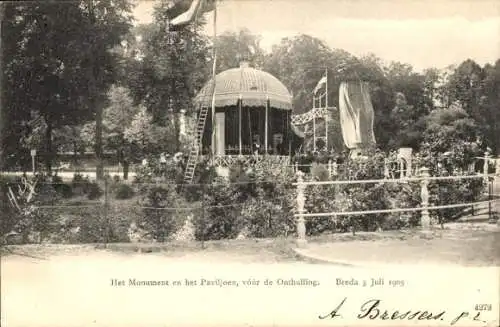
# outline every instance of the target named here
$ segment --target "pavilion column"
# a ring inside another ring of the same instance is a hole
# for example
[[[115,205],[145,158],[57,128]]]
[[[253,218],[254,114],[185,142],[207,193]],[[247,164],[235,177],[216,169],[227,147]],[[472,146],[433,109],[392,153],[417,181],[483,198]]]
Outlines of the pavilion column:
[[[241,94],[238,102],[239,104],[239,109],[238,107],[239,113],[239,150],[239,154],[242,155],[242,96]]]
[[[268,154],[268,141],[269,117],[269,99],[268,97],[266,101],[265,114],[265,139],[264,143],[265,149],[265,154]]]

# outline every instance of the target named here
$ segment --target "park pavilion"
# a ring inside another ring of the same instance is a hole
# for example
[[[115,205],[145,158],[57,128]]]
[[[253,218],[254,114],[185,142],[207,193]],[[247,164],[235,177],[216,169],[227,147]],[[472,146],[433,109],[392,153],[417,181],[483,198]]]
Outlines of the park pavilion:
[[[215,100],[213,96],[213,79],[208,82],[201,90],[195,99],[196,106],[204,112],[203,108],[211,108],[213,99],[215,102],[215,130],[213,134],[211,109],[206,110],[207,114],[206,122],[203,131],[201,154],[204,156],[212,154],[215,164],[223,166],[231,165],[236,159],[261,157],[287,163],[300,135],[293,128],[291,123],[292,109],[292,97],[289,91],[277,78],[266,72],[251,67],[245,62],[238,68],[228,69],[216,75],[215,92]]]

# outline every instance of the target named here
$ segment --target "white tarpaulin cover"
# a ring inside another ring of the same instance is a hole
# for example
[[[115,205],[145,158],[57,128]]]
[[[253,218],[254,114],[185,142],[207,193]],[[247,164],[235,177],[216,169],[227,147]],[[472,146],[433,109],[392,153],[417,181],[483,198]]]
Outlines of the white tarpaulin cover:
[[[374,121],[374,111],[370,96],[368,83],[357,81],[341,82],[339,93],[339,100],[340,120],[344,142],[349,149],[361,148],[376,142],[373,129]]]

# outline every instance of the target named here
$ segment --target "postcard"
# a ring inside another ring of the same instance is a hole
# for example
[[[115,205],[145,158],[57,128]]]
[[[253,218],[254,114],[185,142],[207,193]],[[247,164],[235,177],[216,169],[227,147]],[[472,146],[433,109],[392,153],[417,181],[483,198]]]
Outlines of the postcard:
[[[500,327],[500,6],[496,1],[268,0],[77,0],[61,1],[0,2],[0,65],[0,181],[1,325],[11,327],[65,326],[439,326]]]

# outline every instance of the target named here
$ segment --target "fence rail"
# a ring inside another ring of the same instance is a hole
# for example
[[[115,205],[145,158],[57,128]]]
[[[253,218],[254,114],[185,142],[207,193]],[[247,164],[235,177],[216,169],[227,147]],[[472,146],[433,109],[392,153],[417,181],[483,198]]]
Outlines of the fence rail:
[[[340,212],[318,213],[314,213],[296,214],[293,216],[298,217],[300,216],[305,217],[314,217],[337,216],[362,215],[369,214],[394,213],[406,212],[428,210],[434,210],[465,207],[468,207],[476,205],[492,203],[493,202],[500,201],[500,199],[495,199],[493,200],[481,201],[466,203],[445,205],[435,206],[419,207],[409,208],[396,208],[390,209],[370,210],[358,211]]]
[[[301,185],[328,185],[351,184],[366,184],[389,183],[401,183],[413,181],[431,180],[448,180],[471,179],[483,179],[486,177],[495,177],[495,174],[486,174],[488,175],[481,174],[476,175],[467,175],[447,176],[425,177],[410,177],[398,179],[381,179],[359,180],[351,180],[329,181],[301,182]],[[296,186],[300,184],[297,182],[292,185]]]
[[[297,242],[299,246],[304,246],[307,244],[306,235],[306,226],[305,222],[306,218],[317,217],[346,216],[374,214],[382,214],[408,212],[420,212],[420,222],[422,229],[429,230],[431,226],[430,210],[435,210],[466,207],[472,207],[483,204],[488,204],[488,210],[490,223],[499,219],[492,214],[492,203],[500,200],[500,199],[493,199],[493,187],[490,181],[497,174],[489,174],[489,161],[485,160],[482,174],[468,175],[444,176],[430,176],[429,169],[425,167],[420,167],[418,176],[412,177],[405,177],[398,179],[380,179],[358,180],[322,181],[306,182],[303,177],[304,173],[300,170],[296,172],[297,176],[297,182],[292,184],[297,188],[296,202],[297,206],[295,217],[297,226]],[[311,213],[306,212],[305,208],[306,196],[305,191],[308,186],[317,185],[338,185],[371,184],[398,183],[405,183],[410,181],[419,182],[421,190],[420,189],[421,206],[410,208],[396,208],[371,210],[349,211],[345,212],[339,211],[333,212]],[[430,196],[428,187],[431,181],[454,180],[464,180],[467,179],[482,179],[486,187],[485,192],[488,196],[488,200],[466,203],[438,205],[433,206],[429,204]],[[486,153],[485,157],[489,157]]]

